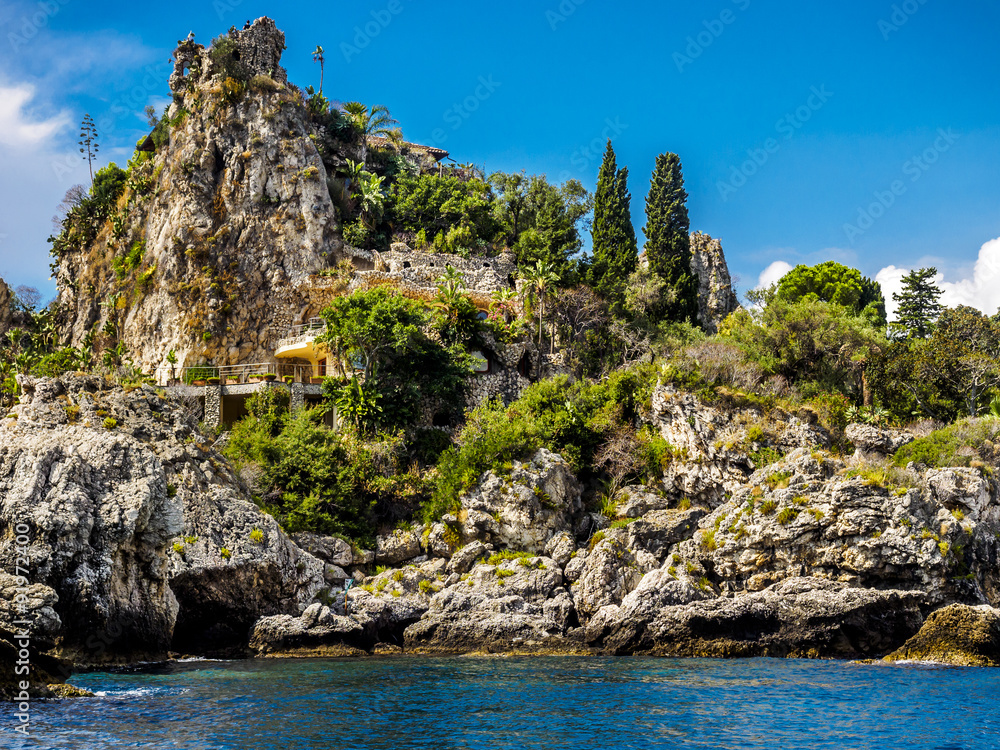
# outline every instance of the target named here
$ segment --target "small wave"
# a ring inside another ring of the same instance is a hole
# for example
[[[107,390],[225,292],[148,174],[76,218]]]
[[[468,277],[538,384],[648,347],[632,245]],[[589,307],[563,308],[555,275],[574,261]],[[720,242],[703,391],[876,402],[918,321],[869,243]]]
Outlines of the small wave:
[[[233,659],[218,659],[202,657],[184,657],[173,661],[178,664],[205,662],[229,662],[240,661]]]
[[[143,688],[117,689],[99,690],[92,691],[96,697],[105,698],[141,698],[150,697],[156,695],[179,695],[190,691],[186,688],[165,688],[145,687]]]

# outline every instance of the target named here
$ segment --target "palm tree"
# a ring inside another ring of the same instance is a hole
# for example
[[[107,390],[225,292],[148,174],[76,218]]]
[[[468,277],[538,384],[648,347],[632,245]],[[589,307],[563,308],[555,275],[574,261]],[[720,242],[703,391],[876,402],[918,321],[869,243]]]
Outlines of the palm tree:
[[[560,278],[553,264],[548,262],[537,261],[535,267],[528,270],[524,277],[528,283],[529,294],[538,301],[539,321],[539,333],[538,346],[541,351],[544,313],[544,302],[552,287],[559,282]],[[554,339],[552,345],[554,346]]]
[[[384,209],[385,196],[382,191],[384,177],[366,172],[361,172],[357,184],[361,200],[361,210],[362,220],[369,229],[374,229],[375,225],[381,217]]]
[[[400,129],[392,126],[398,125],[398,121],[392,118],[387,107],[383,105],[375,105],[369,108],[359,102],[348,102],[343,105],[343,109],[351,118],[362,134],[362,162],[366,162],[368,141],[371,136],[379,136],[384,137],[396,146],[402,141],[402,133]]]
[[[319,62],[321,69],[321,77],[319,89],[319,94],[322,95],[323,88],[324,68],[325,57],[324,56],[324,50],[321,46],[317,45],[312,55],[313,62]]]

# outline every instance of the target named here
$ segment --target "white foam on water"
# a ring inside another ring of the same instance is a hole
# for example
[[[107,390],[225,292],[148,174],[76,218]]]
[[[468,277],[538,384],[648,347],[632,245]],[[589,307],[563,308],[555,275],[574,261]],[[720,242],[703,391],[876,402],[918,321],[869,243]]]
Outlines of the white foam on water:
[[[189,692],[188,688],[168,688],[145,687],[141,688],[98,690],[93,692],[96,697],[107,698],[142,698],[157,695],[177,695]]]

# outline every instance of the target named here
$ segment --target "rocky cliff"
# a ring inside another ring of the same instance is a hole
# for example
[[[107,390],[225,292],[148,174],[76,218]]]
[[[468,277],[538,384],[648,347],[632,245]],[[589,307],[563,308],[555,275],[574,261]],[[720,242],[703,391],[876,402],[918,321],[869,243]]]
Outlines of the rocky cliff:
[[[731,278],[720,241],[700,232],[693,232],[690,238],[691,246],[691,265],[698,282],[699,321],[704,329],[711,334],[716,333],[719,325],[725,317],[739,308],[739,303],[734,291]]]
[[[830,436],[796,416],[777,413],[769,435],[738,436],[740,412],[730,413],[663,386],[654,396],[650,422],[677,443],[676,459],[657,488],[629,487],[621,492],[614,522],[580,506],[580,489],[560,457],[543,451],[502,477],[489,473],[461,499],[461,510],[435,524],[380,538],[375,557],[391,567],[369,578],[355,571],[363,586],[347,595],[347,609],[317,605],[303,617],[264,618],[255,628],[251,644],[260,654],[337,654],[368,651],[561,653],[565,652],[699,656],[881,657],[916,635],[928,613],[953,603],[997,605],[1000,500],[996,485],[978,469],[894,470],[871,462],[876,447],[899,437],[854,429],[862,458],[830,454]],[[756,463],[748,453],[762,440],[789,452],[781,461]]]
[[[312,119],[300,91],[289,84],[279,61],[285,38],[270,19],[262,18],[210,49],[189,39],[180,43],[174,55],[175,68],[169,82],[174,98],[158,131],[155,154],[141,154],[116,205],[91,238],[69,228],[64,241],[57,243],[60,326],[65,342],[78,346],[88,332],[112,320],[129,352],[147,373],[164,364],[166,352],[175,348],[180,364],[250,362],[264,361],[273,351],[273,341],[304,316],[319,313],[311,299],[310,276],[350,254],[340,240],[338,218],[327,186],[328,168],[342,162],[352,145],[340,143]]]
[[[12,321],[12,312],[13,292],[1,278],[0,281],[0,339],[5,339],[6,331],[11,327]]]
[[[147,386],[129,391],[111,387],[96,376],[65,376],[59,379],[19,379],[24,393],[11,414],[0,422],[0,563],[5,571],[24,568],[33,633],[79,666],[164,658],[170,649],[204,652],[244,644],[249,627],[262,616],[284,612],[296,613],[345,575],[295,546],[271,519],[250,502],[235,475],[199,429],[185,404]],[[16,610],[0,608],[0,628],[13,631]]]
[[[251,503],[239,480],[194,423],[184,404],[148,387],[125,391],[90,375],[22,381],[22,401],[0,425],[0,562],[10,572],[20,558],[27,574],[0,576],[6,606],[0,605],[0,656],[17,617],[27,615],[40,662],[61,669],[50,657],[69,657],[78,665],[162,658],[168,650],[196,653],[239,653],[247,643],[260,656],[390,653],[593,653],[727,656],[881,657],[887,654],[968,653],[969,663],[987,663],[996,651],[995,605],[1000,604],[1000,494],[987,470],[895,468],[877,460],[878,447],[902,441],[900,434],[853,428],[856,455],[831,453],[828,435],[799,417],[783,413],[731,412],[665,386],[657,388],[647,421],[679,446],[659,486],[622,489],[612,512],[590,513],[582,502],[583,489],[562,457],[544,450],[498,474],[486,473],[440,521],[381,534],[372,550],[359,550],[338,539],[299,533],[293,541]],[[766,462],[755,445],[784,445],[782,459]],[[953,622],[974,623],[965,640],[949,633]],[[349,576],[357,583],[345,596],[339,590]],[[758,427],[764,417],[774,422],[766,432]],[[980,608],[948,611],[956,603]]]

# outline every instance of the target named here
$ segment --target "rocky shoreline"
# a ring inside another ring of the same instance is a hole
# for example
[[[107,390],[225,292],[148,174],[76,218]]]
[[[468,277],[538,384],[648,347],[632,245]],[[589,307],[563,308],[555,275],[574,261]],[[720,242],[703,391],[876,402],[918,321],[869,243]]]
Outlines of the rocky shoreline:
[[[19,553],[14,528],[26,527],[28,581],[0,573],[0,661],[15,660],[15,621],[29,620],[36,696],[67,678],[69,665],[87,669],[169,658],[173,654],[275,657],[490,653],[521,654],[641,654],[661,656],[738,657],[759,656],[937,661],[993,667],[1000,662],[1000,612],[997,608],[1000,507],[996,482],[980,469],[929,469],[914,465],[891,476],[871,461],[912,437],[857,426],[847,429],[856,455],[835,455],[829,437],[805,415],[783,415],[775,440],[787,455],[766,467],[753,464],[751,443],[729,440],[736,417],[668,387],[658,387],[647,420],[677,451],[658,488],[627,487],[617,495],[616,520],[585,509],[581,484],[561,456],[542,450],[499,476],[488,472],[461,500],[460,510],[430,525],[417,525],[380,536],[371,551],[315,534],[287,535],[253,504],[248,491],[181,400],[147,386],[125,392],[92,375],[22,380],[22,401],[0,425],[0,562],[11,572]]]

